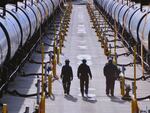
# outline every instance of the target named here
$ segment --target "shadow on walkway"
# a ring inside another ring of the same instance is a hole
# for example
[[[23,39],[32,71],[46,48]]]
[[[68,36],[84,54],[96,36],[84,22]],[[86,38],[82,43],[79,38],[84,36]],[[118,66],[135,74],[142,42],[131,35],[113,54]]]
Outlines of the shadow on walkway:
[[[77,98],[76,98],[71,95],[66,95],[64,98],[68,100],[73,102],[77,102]]]
[[[126,102],[126,101],[121,99],[121,98],[114,96],[108,96],[111,100],[112,102],[116,102],[122,104]]]
[[[91,103],[96,103],[98,101],[93,97],[84,97],[82,98],[84,102],[85,101]]]

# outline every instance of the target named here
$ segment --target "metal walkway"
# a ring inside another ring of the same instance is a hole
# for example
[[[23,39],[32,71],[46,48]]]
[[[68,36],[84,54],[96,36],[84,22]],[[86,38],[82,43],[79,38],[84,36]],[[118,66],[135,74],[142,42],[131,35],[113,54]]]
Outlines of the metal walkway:
[[[105,95],[105,78],[103,74],[103,68],[107,60],[103,52],[103,49],[101,49],[100,44],[97,40],[96,34],[94,30],[93,28],[92,30],[92,23],[91,25],[90,20],[86,7],[86,5],[73,5],[73,9],[72,13],[70,26],[68,34],[67,38],[66,36],[65,46],[63,49],[63,54],[61,57],[61,62],[63,66],[64,64],[64,60],[69,58],[70,60],[70,65],[72,66],[74,75],[74,80],[72,81],[71,88],[71,93],[70,91],[71,96],[65,97],[63,93],[63,88],[60,82],[56,81],[54,82],[53,87],[54,91],[55,99],[54,101],[50,100],[46,100],[46,113],[129,113],[130,111],[130,103],[122,100],[120,98],[119,82],[116,82],[115,95],[115,97],[111,98]],[[82,99],[80,92],[79,85],[79,80],[77,77],[77,69],[83,58],[87,58],[87,63],[90,65],[93,76],[93,80],[90,80],[89,91],[89,96],[91,96],[96,100],[90,100]],[[62,66],[58,66],[59,70],[57,74],[60,75],[60,71]]]

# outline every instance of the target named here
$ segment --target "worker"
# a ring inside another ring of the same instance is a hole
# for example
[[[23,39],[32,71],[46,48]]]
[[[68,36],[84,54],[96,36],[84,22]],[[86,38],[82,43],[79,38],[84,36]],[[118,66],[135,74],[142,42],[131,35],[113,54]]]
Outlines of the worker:
[[[87,62],[86,59],[83,59],[81,64],[79,66],[77,71],[77,75],[80,80],[80,89],[82,97],[86,97],[84,95],[84,90],[87,97],[88,95],[89,81],[89,76],[92,80],[92,76],[90,68],[86,63]],[[85,91],[84,89],[85,86]]]
[[[120,71],[117,67],[117,66],[113,64],[113,60],[111,56],[109,59],[108,57],[108,63],[106,63],[106,65],[104,67],[104,75],[106,78],[106,95],[112,94],[110,95],[113,96],[114,96],[114,92],[115,80],[120,77],[119,76]]]
[[[66,59],[65,62],[65,64],[62,68],[60,77],[61,77],[63,85],[64,93],[65,95],[69,95],[70,93],[70,88],[71,82],[73,79],[73,75],[72,68],[69,64],[70,60],[69,62],[69,59]]]

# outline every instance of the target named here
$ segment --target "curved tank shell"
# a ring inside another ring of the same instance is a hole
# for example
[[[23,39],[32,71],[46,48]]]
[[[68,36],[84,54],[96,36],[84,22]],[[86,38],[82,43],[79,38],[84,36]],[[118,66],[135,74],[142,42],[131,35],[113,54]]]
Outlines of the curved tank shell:
[[[36,17],[33,11],[34,10],[30,10],[32,9],[27,5],[25,8],[25,4],[21,2],[18,2],[18,6],[26,15],[29,21],[29,25],[28,28],[30,28],[30,35],[28,39],[30,39],[33,35],[36,29]]]
[[[40,11],[35,5],[35,4],[28,1],[27,2],[28,7],[30,7],[33,11],[35,15],[36,19],[36,30],[39,29],[41,22],[41,16]]]
[[[21,33],[20,33],[21,31],[19,26],[17,22],[14,18],[13,16],[6,12],[6,15],[5,16],[0,18],[0,20],[1,26],[4,26],[0,28],[4,29],[2,30],[5,31],[5,34],[7,38],[8,43],[8,47],[9,47],[8,51],[10,51],[9,56],[9,58],[12,58],[17,51],[19,47],[21,44]],[[2,11],[1,9],[0,11]]]
[[[17,13],[16,11],[16,7],[13,5],[8,4],[7,6],[6,4],[6,7],[7,11],[11,13],[11,14],[15,16],[19,23],[21,27],[21,31],[20,34],[22,34],[22,40],[21,44],[24,45],[24,44],[29,37],[30,31],[29,25],[29,21],[25,13],[20,9],[17,10]]]
[[[25,6],[25,1],[21,2],[17,2],[17,8],[16,10],[16,5],[12,4],[6,4],[6,15],[4,16],[0,15],[0,67],[6,61],[10,61],[14,56],[19,49],[20,51],[27,41],[28,40],[32,38],[33,34],[35,34],[42,24],[47,21],[48,17],[50,17],[53,12],[54,12],[53,7],[56,9],[62,0],[37,0],[32,0],[34,1],[27,0],[26,3],[27,3]],[[3,13],[3,9],[1,8],[0,7],[0,12],[1,14]]]
[[[3,64],[6,59],[8,52],[8,43],[4,30],[3,32],[1,21],[0,24],[0,66]]]

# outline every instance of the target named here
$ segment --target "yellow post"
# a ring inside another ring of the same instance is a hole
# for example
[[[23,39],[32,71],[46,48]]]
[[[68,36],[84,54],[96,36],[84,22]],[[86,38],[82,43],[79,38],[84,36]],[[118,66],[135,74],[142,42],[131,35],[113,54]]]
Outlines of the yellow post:
[[[100,32],[100,20],[101,18],[99,13],[98,20],[99,18],[98,23],[98,30],[97,34],[99,42],[101,40],[100,37],[101,33]]]
[[[143,46],[141,42],[141,56],[142,68],[142,75],[144,78],[144,59]]]
[[[59,42],[60,54],[62,53],[62,35],[61,37],[62,29],[62,17],[60,17],[60,27],[59,38]]]
[[[41,98],[40,107],[40,113],[45,113],[45,92]]]
[[[54,53],[53,64],[53,70],[52,73],[53,71],[53,76],[57,75],[56,74],[56,30],[55,21],[54,24],[54,45],[53,49]]]
[[[41,46],[42,56],[42,96],[44,92],[44,78],[45,80],[44,75],[44,44],[42,42]]]
[[[54,45],[53,49],[54,53],[53,64],[53,74],[55,77],[56,73],[56,49],[57,51],[56,46],[56,41],[54,41]]]
[[[101,36],[101,48],[104,48],[104,38],[105,37]]]
[[[104,25],[104,30],[106,34],[106,29],[107,31],[106,26],[107,22],[106,21],[106,17],[104,17],[105,22]]]
[[[54,55],[53,64],[53,70],[52,73],[53,71],[53,76],[56,76],[56,55]]]
[[[59,36],[59,41],[60,39],[59,43],[60,55],[62,52],[62,39],[60,35]]]
[[[7,104],[3,104],[2,111],[2,113],[8,113],[8,111]]]
[[[52,95],[52,75],[51,73],[48,77],[48,90],[49,96]]]
[[[136,98],[136,46],[134,46],[134,90],[133,88],[134,95],[135,100]]]
[[[61,34],[62,44],[63,47],[64,43],[65,37],[63,31]]]
[[[108,55],[108,50],[107,41],[105,39],[104,44],[104,53],[107,57]]]
[[[116,20],[113,21],[115,21],[115,25],[114,28],[115,26],[114,31],[115,29],[114,36],[114,55],[115,53],[114,63],[117,64],[117,60],[116,51],[116,43],[117,33],[117,29]]]
[[[58,46],[57,49],[57,64],[61,63],[60,62],[60,58],[59,60],[60,54],[60,50]]]
[[[125,94],[125,89],[124,84],[125,86],[125,79],[123,74],[121,77],[120,83],[121,91],[121,95],[124,96]]]
[[[133,98],[131,102],[131,113],[139,113],[139,109],[138,105],[137,100]]]

